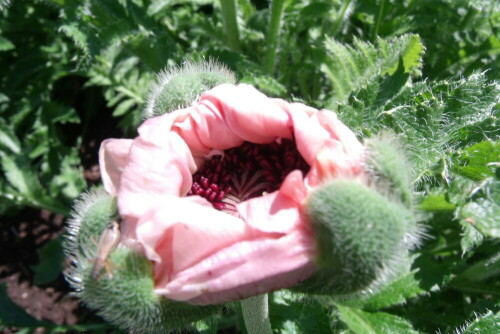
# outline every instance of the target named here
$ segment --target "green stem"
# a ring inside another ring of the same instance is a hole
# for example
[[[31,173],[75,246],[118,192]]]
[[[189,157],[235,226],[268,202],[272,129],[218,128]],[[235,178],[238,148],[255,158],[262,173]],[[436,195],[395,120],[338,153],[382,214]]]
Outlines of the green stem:
[[[342,6],[342,7],[336,20],[332,29],[332,36],[336,36],[338,33],[338,29],[339,29],[341,25],[340,23],[343,21],[345,13],[350,4],[352,0],[344,0]]]
[[[235,0],[221,0],[221,4],[223,24],[226,35],[230,48],[234,51],[240,51],[239,30],[238,32],[237,18]]]
[[[266,44],[267,47],[265,59],[264,68],[267,73],[271,74],[274,72],[276,57],[277,50],[282,17],[284,12],[284,8],[285,0],[273,0],[271,6],[271,15]]]
[[[268,294],[263,294],[246,299],[241,301],[242,312],[246,328],[248,334],[272,334],[272,330],[269,317],[268,298]]]
[[[380,3],[379,11],[377,15],[377,18],[375,26],[373,31],[372,42],[376,42],[375,41],[378,35],[380,25],[384,10],[385,0],[381,0],[381,5]]]

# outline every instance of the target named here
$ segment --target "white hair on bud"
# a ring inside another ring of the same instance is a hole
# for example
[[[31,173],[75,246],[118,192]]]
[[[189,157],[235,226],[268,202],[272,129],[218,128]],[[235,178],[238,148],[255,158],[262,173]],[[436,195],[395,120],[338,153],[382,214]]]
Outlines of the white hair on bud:
[[[238,82],[233,72],[226,66],[211,58],[206,61],[200,61],[198,62],[187,60],[180,66],[173,66],[167,67],[158,73],[156,81],[153,85],[147,98],[147,103],[144,112],[144,118],[156,117],[155,110],[157,98],[172,78],[182,75],[191,75],[204,72],[209,72],[214,73],[226,78],[229,82],[234,83]],[[178,109],[187,107],[189,105],[177,105]],[[200,97],[198,96],[195,100],[196,100]]]
[[[75,202],[71,213],[71,217],[67,222],[66,228],[67,232],[64,237],[64,251],[69,260],[70,263],[64,272],[65,278],[77,294],[83,290],[83,286],[82,267],[87,263],[86,259],[92,256],[85,247],[81,247],[79,237],[82,221],[85,215],[91,207],[109,197],[110,195],[106,193],[104,189],[100,188],[93,188],[80,195],[80,196]]]

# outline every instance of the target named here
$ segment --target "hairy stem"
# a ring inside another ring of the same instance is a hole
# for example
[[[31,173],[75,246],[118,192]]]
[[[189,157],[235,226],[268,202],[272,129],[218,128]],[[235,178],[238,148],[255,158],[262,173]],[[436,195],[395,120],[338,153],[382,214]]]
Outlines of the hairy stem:
[[[285,0],[273,0],[271,6],[271,16],[266,43],[266,47],[267,47],[264,66],[265,71],[270,74],[274,72],[276,56],[279,38],[279,34],[280,30],[282,17],[284,12],[284,8]]]
[[[263,294],[246,299],[241,301],[242,312],[245,324],[248,334],[272,334],[272,331],[269,317],[268,298],[268,294]]]
[[[237,18],[235,0],[221,0],[221,4],[223,24],[226,35],[230,48],[234,51],[240,51],[239,30],[238,32]]]

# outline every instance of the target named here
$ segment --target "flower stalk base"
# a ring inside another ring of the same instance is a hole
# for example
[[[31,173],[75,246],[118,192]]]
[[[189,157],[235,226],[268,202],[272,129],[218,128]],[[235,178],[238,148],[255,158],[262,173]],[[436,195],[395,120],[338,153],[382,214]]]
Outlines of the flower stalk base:
[[[262,295],[254,296],[241,301],[242,312],[246,328],[248,334],[272,334],[272,331],[269,317],[268,298],[267,293]]]

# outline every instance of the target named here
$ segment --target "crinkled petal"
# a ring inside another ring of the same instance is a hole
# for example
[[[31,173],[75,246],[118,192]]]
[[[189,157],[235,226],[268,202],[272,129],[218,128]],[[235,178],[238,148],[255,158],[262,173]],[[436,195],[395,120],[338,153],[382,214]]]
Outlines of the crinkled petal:
[[[190,141],[190,136],[196,136],[203,145],[212,149],[223,150],[241,145],[243,140],[239,134],[232,131],[228,127],[224,118],[220,111],[209,101],[202,98],[199,103],[194,107],[195,109],[191,116],[191,121],[194,125],[193,127],[195,131],[191,134],[185,133],[184,137]]]
[[[149,119],[139,129],[140,136],[134,140],[129,153],[129,159],[125,169],[121,176],[118,197],[118,207],[121,214],[140,217],[152,208],[156,208],[161,202],[163,195],[184,196],[192,186],[192,175],[196,170],[196,164],[189,148],[177,132],[167,131],[173,122],[168,117],[175,118],[173,113]],[[181,112],[178,116],[185,116]]]
[[[123,220],[122,230],[126,244],[140,250],[154,263],[155,291],[167,298],[197,304],[223,303],[294,285],[310,276],[315,270],[314,260],[316,250],[313,232],[302,212],[303,203],[312,189],[329,178],[361,175],[362,171],[363,147],[352,132],[336,118],[335,113],[277,99],[270,99],[249,85],[220,85],[207,92],[191,107],[149,119],[139,129],[139,136],[132,142],[104,142],[101,155],[104,185],[109,192],[118,196],[118,208]],[[192,185],[192,175],[213,155],[224,155],[223,151],[240,145],[246,141],[257,144],[271,143],[281,138],[294,139],[298,151],[311,168],[305,176],[298,170],[289,173],[277,191],[239,203],[236,207],[239,217],[215,210],[207,200],[197,196],[185,197]]]
[[[303,184],[302,173],[297,170],[288,175],[279,190],[267,195],[254,198],[243,202],[237,205],[238,212],[243,220],[252,228],[264,232],[273,233],[288,233],[294,228],[303,223],[300,210],[302,202],[305,196],[305,192]]]
[[[314,244],[312,236],[299,230],[278,238],[262,238],[254,240],[239,242],[208,257],[199,263],[173,276],[170,282],[166,284],[157,284],[155,292],[170,299],[198,304],[216,304],[246,298],[250,296],[292,286],[309,277],[315,270],[315,266],[312,261],[314,254]]]
[[[318,120],[324,129],[325,129],[330,133],[331,137],[336,139],[342,143],[344,153],[349,156],[351,161],[353,161],[352,166],[357,165],[359,171],[361,168],[361,162],[363,158],[364,148],[360,141],[356,137],[354,133],[344,124],[341,122],[333,112],[326,110],[321,110],[318,114]]]
[[[99,164],[101,177],[105,190],[111,195],[116,195],[120,185],[120,178],[127,161],[129,151],[133,141],[129,139],[107,139],[102,142],[99,151]]]
[[[282,108],[271,99],[270,99],[250,85],[241,84],[237,86],[225,84],[216,87],[202,95],[200,104],[204,105],[214,113],[219,113],[225,124],[228,129],[242,140],[254,143],[270,143],[280,137],[290,139],[292,138],[292,123],[288,112]],[[219,130],[212,132],[208,132],[202,137],[213,137],[212,142],[223,139],[218,134]],[[213,144],[212,147],[216,149],[222,149]]]
[[[311,166],[314,162],[317,154],[326,141],[331,138],[329,132],[322,126],[318,120],[318,111],[301,104],[290,104],[289,109],[293,119],[294,129],[294,135],[297,149],[306,162]]]
[[[195,196],[180,198],[173,196],[164,196],[162,206],[146,214],[140,219],[137,231],[138,241],[143,244],[147,257],[157,262],[155,266],[155,272],[161,283],[170,276],[165,274],[165,267],[169,267],[168,272],[177,272],[183,270],[216,252],[235,243],[248,238],[251,233],[243,221],[235,217],[214,209],[211,204],[201,197]]]

